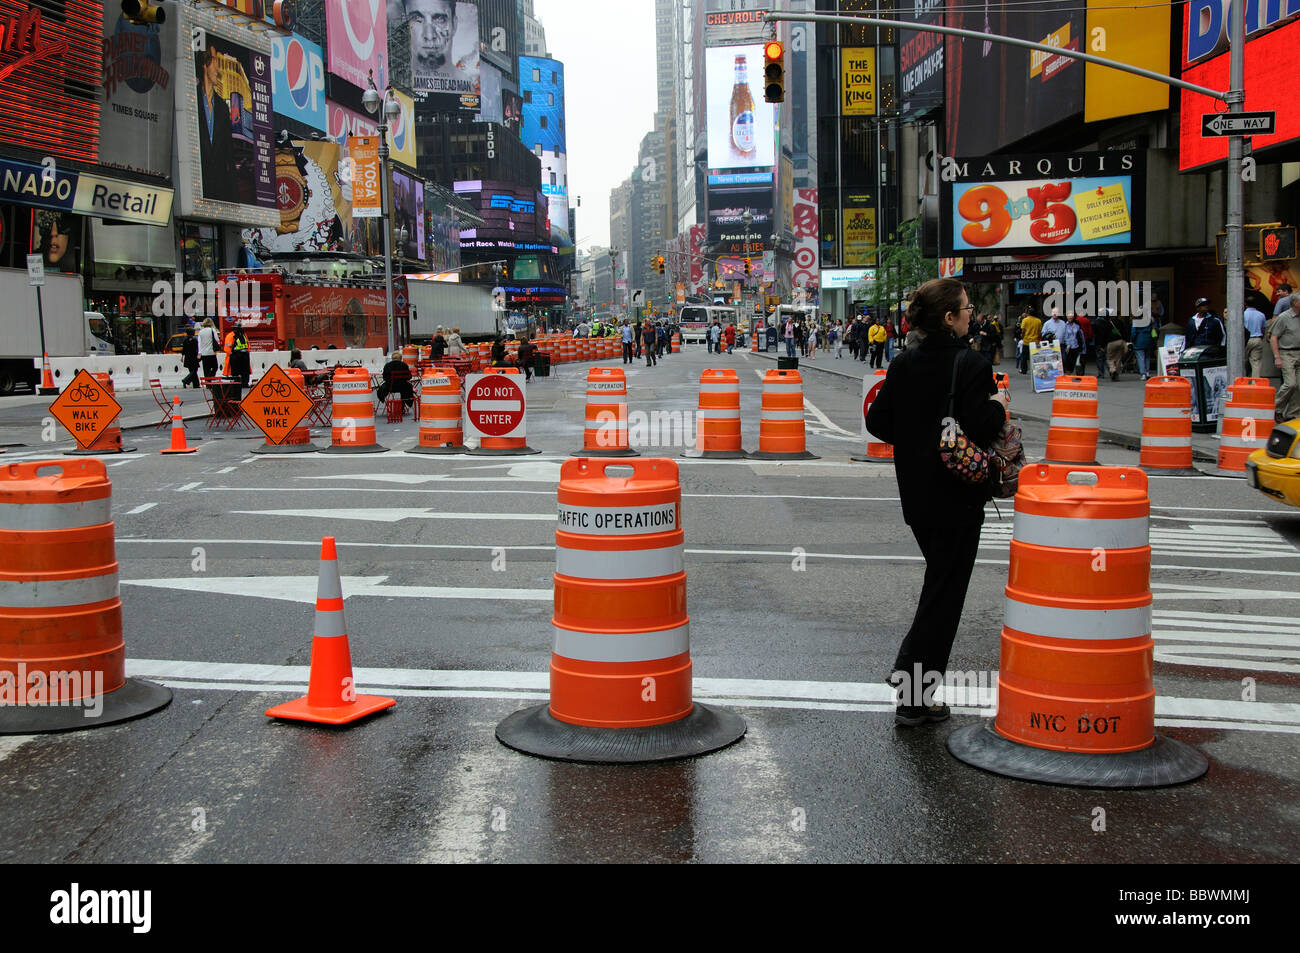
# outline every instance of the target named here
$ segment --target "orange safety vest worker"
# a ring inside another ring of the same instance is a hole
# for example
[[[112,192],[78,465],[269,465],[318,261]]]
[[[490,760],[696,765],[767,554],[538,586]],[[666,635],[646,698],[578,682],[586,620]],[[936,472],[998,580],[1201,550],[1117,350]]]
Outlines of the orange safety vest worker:
[[[223,376],[230,376],[230,365],[231,355],[234,338],[233,329],[227,332],[224,339],[224,351],[225,357],[223,371]]]

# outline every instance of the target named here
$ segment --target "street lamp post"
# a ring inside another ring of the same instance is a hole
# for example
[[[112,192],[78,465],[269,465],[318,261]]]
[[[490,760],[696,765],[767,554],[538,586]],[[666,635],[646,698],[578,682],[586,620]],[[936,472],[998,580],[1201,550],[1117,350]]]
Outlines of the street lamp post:
[[[388,172],[389,150],[387,140],[388,122],[400,117],[400,106],[388,92],[382,98],[373,85],[363,93],[362,104],[370,114],[379,118],[378,124],[382,214],[381,220],[384,242],[385,291],[387,319],[387,349],[390,354],[396,350],[392,280],[392,251],[393,237],[390,227]]]
[[[617,266],[618,250],[612,247],[608,251],[611,263],[611,312],[614,306],[620,302],[617,294]]]

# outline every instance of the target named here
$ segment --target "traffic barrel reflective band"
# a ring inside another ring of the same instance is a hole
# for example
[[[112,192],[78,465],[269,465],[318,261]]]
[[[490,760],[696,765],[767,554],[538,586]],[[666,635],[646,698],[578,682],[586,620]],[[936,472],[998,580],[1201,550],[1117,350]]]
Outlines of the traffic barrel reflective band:
[[[325,536],[322,541],[311,655],[308,692],[306,696],[269,708],[265,714],[270,717],[336,725],[346,724],[395,705],[395,699],[357,694],[352,666],[335,538]]]
[[[589,370],[587,375],[584,438],[581,454],[632,456],[639,455],[630,448],[628,427],[626,378],[622,367],[597,367]]]
[[[415,453],[465,453],[463,434],[461,380],[452,368],[439,367],[427,369],[421,379],[418,445],[407,452]]]
[[[110,518],[111,486],[102,460],[25,461],[0,467],[0,682],[9,687],[0,694],[0,734],[92,728],[155,710],[170,701],[171,691],[125,678],[123,625],[115,547],[115,528]],[[115,695],[130,683],[132,690]]]
[[[332,383],[331,446],[321,452],[378,452],[386,449],[376,443],[373,393],[369,371],[364,368],[350,368],[340,367],[335,370]]]
[[[1237,378],[1228,390],[1221,416],[1221,433],[1219,443],[1217,475],[1244,476],[1248,457],[1256,450],[1264,447],[1273,428],[1275,415],[1275,391],[1267,378]]]
[[[1059,376],[1056,381],[1045,456],[1048,462],[1096,464],[1098,437],[1097,377],[1073,376]]]
[[[676,464],[664,459],[637,459],[624,464],[580,458],[563,463],[558,491],[557,570],[555,576],[550,713],[559,721],[592,727],[620,728],[656,725],[686,717],[691,711],[691,662],[689,654],[689,618],[686,612],[686,576],[680,562],[684,536],[681,527],[681,493]],[[597,563],[622,569],[626,562],[631,572],[604,571],[586,576],[571,574]],[[631,476],[610,477],[605,471],[610,466],[631,467]],[[641,573],[660,569],[669,570],[652,576]]]
[[[775,458],[814,458],[806,449],[802,380],[798,369],[771,369],[764,372],[762,388],[759,450],[749,456],[762,459]]]
[[[1010,553],[996,732],[1014,741],[1049,750],[1111,753],[1138,750],[1154,743],[1154,693],[1152,666],[1149,515],[1146,475],[1136,468],[1040,465],[1021,471]],[[1093,480],[1092,484],[1069,481],[1075,472]]]
[[[1170,376],[1148,378],[1145,387],[1139,463],[1142,468],[1150,472],[1177,471],[1194,473],[1193,462],[1191,412],[1191,382],[1185,378]]]
[[[698,404],[696,446],[694,451],[687,451],[686,455],[702,455],[706,457],[735,458],[745,457],[741,439],[740,389],[738,373],[732,369],[705,369],[701,374]]]

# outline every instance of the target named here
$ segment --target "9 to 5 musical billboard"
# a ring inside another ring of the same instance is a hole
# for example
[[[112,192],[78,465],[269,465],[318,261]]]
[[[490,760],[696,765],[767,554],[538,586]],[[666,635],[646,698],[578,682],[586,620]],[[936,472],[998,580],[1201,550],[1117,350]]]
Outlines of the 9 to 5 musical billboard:
[[[1145,248],[1145,153],[1119,150],[1078,154],[998,156],[955,160],[956,181],[945,182],[941,197],[940,249],[943,256],[975,257],[997,255]]]

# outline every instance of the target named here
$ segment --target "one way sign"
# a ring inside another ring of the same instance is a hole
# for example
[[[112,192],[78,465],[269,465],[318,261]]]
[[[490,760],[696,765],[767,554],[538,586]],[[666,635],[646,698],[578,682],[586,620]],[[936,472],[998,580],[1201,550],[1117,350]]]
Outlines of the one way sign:
[[[1273,111],[1230,114],[1226,113],[1215,113],[1202,116],[1202,137],[1218,137],[1236,135],[1265,135],[1274,133],[1276,113]]]

